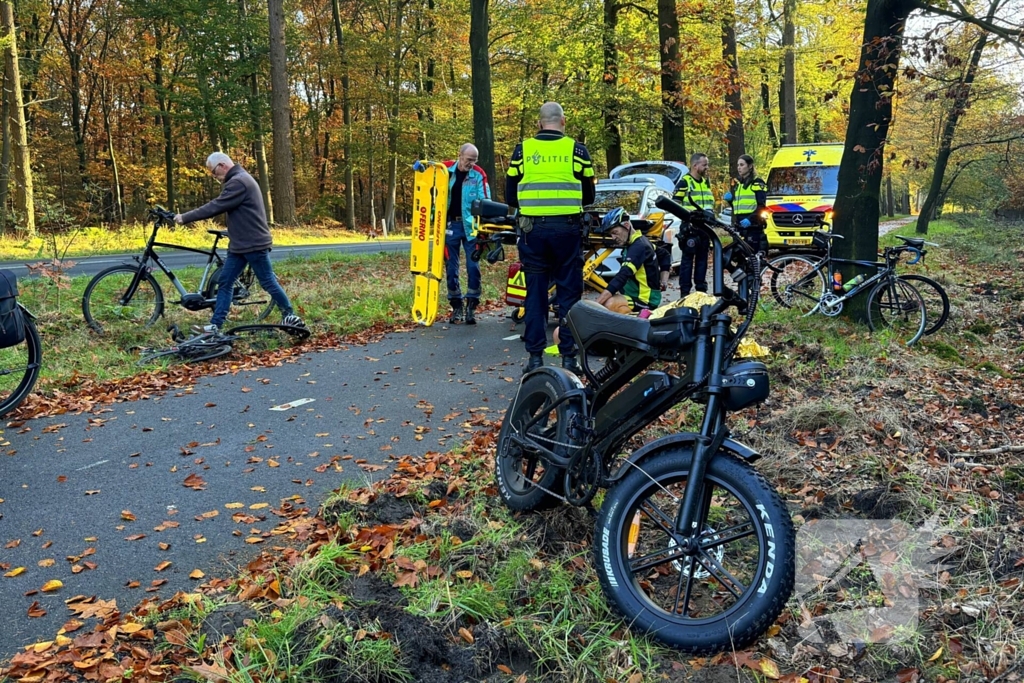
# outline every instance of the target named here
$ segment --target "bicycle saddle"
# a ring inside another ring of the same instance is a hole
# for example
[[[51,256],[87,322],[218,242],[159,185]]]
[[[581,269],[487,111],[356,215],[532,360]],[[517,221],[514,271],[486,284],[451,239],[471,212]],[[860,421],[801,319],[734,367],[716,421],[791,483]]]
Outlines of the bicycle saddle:
[[[625,346],[647,351],[650,347],[648,340],[651,325],[647,320],[612,312],[595,302],[583,300],[577,303],[569,310],[567,320],[577,343],[589,353],[598,356],[611,356],[614,352],[615,346]]]
[[[225,230],[208,229],[207,232],[210,234],[225,238],[228,237],[228,232]]]
[[[926,243],[923,238],[909,238],[902,236],[897,235],[896,237],[900,239],[908,246],[919,250],[923,249]]]

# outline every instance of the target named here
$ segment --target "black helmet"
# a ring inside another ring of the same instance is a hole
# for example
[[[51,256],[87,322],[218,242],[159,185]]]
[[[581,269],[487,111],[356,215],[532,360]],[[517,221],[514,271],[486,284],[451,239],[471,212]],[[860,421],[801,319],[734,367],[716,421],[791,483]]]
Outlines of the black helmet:
[[[596,228],[593,232],[599,235],[609,235],[612,228],[619,226],[623,223],[629,221],[629,216],[623,207],[617,207],[612,209],[606,214],[601,222],[600,226]]]

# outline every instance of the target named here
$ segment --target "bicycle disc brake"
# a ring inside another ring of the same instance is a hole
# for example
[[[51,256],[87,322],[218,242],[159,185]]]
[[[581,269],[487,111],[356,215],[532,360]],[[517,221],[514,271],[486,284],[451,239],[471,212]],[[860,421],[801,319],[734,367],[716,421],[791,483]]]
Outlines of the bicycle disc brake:
[[[836,295],[828,292],[820,301],[820,312],[824,315],[830,317],[838,316],[842,311],[844,302]]]
[[[574,506],[582,506],[590,502],[599,490],[602,479],[602,473],[601,460],[593,448],[583,448],[575,453],[564,474],[565,501]]]

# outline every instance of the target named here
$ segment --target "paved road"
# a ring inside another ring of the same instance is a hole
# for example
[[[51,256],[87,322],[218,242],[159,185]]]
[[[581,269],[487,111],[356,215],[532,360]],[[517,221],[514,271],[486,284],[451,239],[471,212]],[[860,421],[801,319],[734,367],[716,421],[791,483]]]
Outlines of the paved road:
[[[144,592],[153,580],[167,579],[155,595],[165,597],[199,583],[187,577],[196,568],[211,576],[229,576],[259,549],[244,540],[275,528],[279,519],[269,512],[283,499],[298,493],[312,508],[345,480],[358,484],[388,472],[367,473],[354,462],[356,458],[387,465],[390,458],[440,449],[460,438],[471,412],[493,416],[506,407],[520,375],[524,355],[520,341],[502,339],[517,333],[507,318],[485,313],[476,327],[441,325],[393,335],[376,344],[308,355],[295,364],[203,379],[196,386],[153,399],[108,406],[108,412],[31,420],[0,435],[0,566],[27,568],[21,576],[0,579],[0,601],[6,614],[0,622],[0,661],[25,644],[50,639],[71,616],[63,601],[79,593],[114,600],[123,611],[153,594]],[[54,594],[23,595],[52,579],[61,579],[65,587]],[[341,461],[342,473],[314,469],[348,453],[355,458]],[[207,482],[204,490],[187,489],[182,482],[194,473]],[[241,511],[260,517],[254,524],[234,524],[231,514]],[[316,400],[291,410],[271,411],[272,407],[304,398]],[[44,618],[29,618],[26,611],[35,599],[48,612]],[[421,441],[414,440],[417,425],[431,428]],[[97,567],[73,574],[72,566],[93,562]],[[153,569],[164,560],[173,564],[161,573]],[[243,510],[225,508],[227,503],[244,503]],[[181,526],[155,530],[168,520]],[[142,582],[138,589],[125,587],[132,580]],[[124,540],[145,533],[141,540]]]
[[[305,256],[324,251],[333,251],[352,254],[400,251],[409,251],[409,241],[393,241],[371,240],[364,243],[349,243],[275,247],[271,252],[271,259],[276,261],[296,256]],[[76,264],[66,272],[73,276],[94,274],[110,266],[132,261],[132,257],[141,253],[141,248],[138,253],[98,256],[70,259]],[[173,270],[191,265],[205,265],[207,257],[201,254],[163,249],[158,249],[163,262]],[[28,259],[19,261],[0,261],[0,268],[12,269],[20,278],[31,274],[25,264],[38,262],[45,259]]]

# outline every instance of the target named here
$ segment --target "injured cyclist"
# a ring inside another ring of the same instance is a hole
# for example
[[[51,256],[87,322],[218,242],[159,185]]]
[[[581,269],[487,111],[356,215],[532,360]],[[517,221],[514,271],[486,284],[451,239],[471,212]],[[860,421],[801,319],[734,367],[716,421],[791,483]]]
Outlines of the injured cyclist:
[[[608,245],[622,250],[619,260],[622,267],[598,298],[598,303],[612,311],[626,314],[652,310],[661,304],[661,294],[659,268],[655,249],[650,240],[632,225],[628,215],[622,207],[610,210],[598,228],[593,231],[603,237]]]

